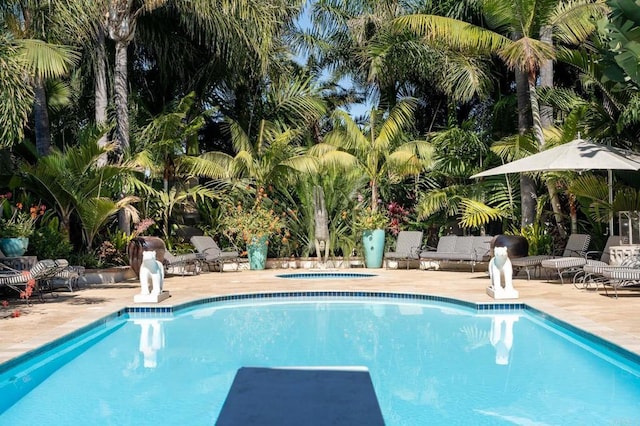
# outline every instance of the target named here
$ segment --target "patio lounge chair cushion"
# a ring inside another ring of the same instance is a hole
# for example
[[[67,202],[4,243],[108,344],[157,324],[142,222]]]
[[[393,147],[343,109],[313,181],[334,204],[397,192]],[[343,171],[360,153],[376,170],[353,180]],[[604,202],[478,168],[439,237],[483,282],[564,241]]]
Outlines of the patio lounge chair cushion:
[[[179,270],[182,275],[188,272],[196,275],[200,273],[201,266],[200,262],[205,259],[205,255],[200,253],[190,253],[175,255],[167,250],[164,255],[164,259],[163,263],[165,268],[165,272],[169,273],[169,270],[174,273]]]
[[[607,241],[604,250],[601,252],[591,251],[585,252],[585,256],[573,256],[548,259],[541,261],[541,267],[549,269],[555,269],[563,284],[563,275],[583,273],[584,271],[583,267],[587,265],[607,265],[610,257],[610,247],[613,245],[619,245],[620,241],[620,236],[610,236]],[[590,259],[587,257],[597,253],[601,253],[600,260]]]
[[[614,288],[615,296],[617,299],[618,295],[618,288],[623,287],[640,285],[640,269],[638,268],[616,267],[618,268],[608,268],[603,271],[603,276],[608,280],[608,284]],[[605,292],[608,296],[608,293],[605,285]]]
[[[403,260],[407,261],[412,260],[417,260],[419,257],[422,244],[423,232],[421,231],[400,231],[397,237],[395,251],[385,253],[385,259],[390,260]],[[409,262],[407,262],[407,269],[409,266]]]
[[[572,234],[569,238],[561,257],[563,258],[574,257],[582,257],[585,261],[582,265],[586,264],[586,253],[590,242],[590,236],[586,234]],[[530,271],[542,267],[542,262],[556,257],[552,255],[535,255],[526,257],[511,259],[513,268],[524,269],[527,274],[527,278],[530,279]]]
[[[444,236],[440,238],[436,251],[424,251],[420,253],[420,259],[425,260],[436,260],[449,261],[470,262],[472,265],[472,270],[474,270],[474,266],[477,262],[488,261],[490,258],[490,245],[493,237],[489,236]]]

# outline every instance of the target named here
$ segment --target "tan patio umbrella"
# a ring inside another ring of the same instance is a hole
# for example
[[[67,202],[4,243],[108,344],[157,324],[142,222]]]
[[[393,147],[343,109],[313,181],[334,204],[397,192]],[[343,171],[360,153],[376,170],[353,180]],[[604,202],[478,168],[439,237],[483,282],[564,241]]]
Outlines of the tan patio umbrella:
[[[473,178],[512,173],[531,172],[565,171],[608,170],[609,203],[613,203],[612,170],[640,170],[640,153],[595,143],[580,138],[535,154],[471,176]],[[613,215],[609,217],[609,233],[613,236]]]

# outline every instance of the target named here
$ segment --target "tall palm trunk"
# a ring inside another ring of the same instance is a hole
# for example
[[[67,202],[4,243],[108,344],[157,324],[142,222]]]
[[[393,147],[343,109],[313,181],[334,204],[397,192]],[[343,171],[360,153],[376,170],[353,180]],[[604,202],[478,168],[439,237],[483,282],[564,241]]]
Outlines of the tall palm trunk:
[[[105,34],[101,29],[98,35],[96,48],[94,89],[95,103],[95,121],[98,126],[104,126],[107,122],[107,108],[108,104],[107,81],[107,73],[106,68],[107,60],[105,44]],[[98,141],[99,146],[104,147],[107,143],[107,136],[105,133]]]
[[[532,178],[524,173],[520,173],[521,204],[521,227],[523,228],[533,223],[536,213],[536,202],[535,198],[536,190],[536,185]],[[518,126],[519,134],[522,135],[530,128],[530,105],[528,97],[528,89],[527,78],[523,71],[515,70],[518,116]]]
[[[109,37],[115,42],[114,99],[116,111],[116,128],[117,154],[120,161],[129,147],[129,128],[128,103],[127,48],[135,33],[136,20],[134,11],[132,13],[133,0],[110,0],[108,18]],[[131,226],[130,219],[124,210],[120,210],[118,214],[119,229],[126,234],[130,234]],[[121,197],[127,196],[123,191]]]
[[[109,36],[115,43],[114,101],[116,110],[116,137],[118,154],[120,157],[126,152],[129,147],[128,89],[128,83],[127,68],[128,64],[127,55],[127,48],[134,36],[136,23],[135,14],[132,10],[133,0],[111,0],[109,4],[108,24]]]
[[[95,118],[95,122],[98,127],[103,128],[107,122],[108,94],[107,89],[107,60],[105,44],[105,35],[103,30],[100,30],[97,37],[96,54],[94,69],[95,77],[94,75]],[[97,164],[100,168],[108,163],[108,156],[106,152],[98,157]],[[97,141],[98,146],[104,148],[108,142],[108,134],[104,133]]]
[[[129,147],[129,121],[128,114],[127,65],[127,48],[128,42],[120,41],[116,41],[115,67],[114,90],[117,128],[116,133],[116,137],[118,145],[117,150],[118,157],[121,159]],[[118,214],[118,219],[119,229],[128,235],[131,230],[131,226],[130,219],[125,210],[121,209]],[[123,199],[126,195],[124,192],[120,194]]]
[[[128,43],[121,41],[116,41],[115,67],[114,90],[117,128],[116,133],[116,137],[118,144],[118,153],[121,157],[129,148],[129,130],[127,74],[127,49]]]
[[[48,112],[47,109],[46,93],[44,85],[44,81],[40,78],[35,78],[33,86],[34,88],[34,114],[35,128],[36,148],[39,155],[44,156],[49,154],[51,149],[51,141]]]
[[[553,211],[558,233],[562,238],[566,237],[566,231],[562,223],[562,212],[558,192],[552,181],[546,179],[546,184],[550,199],[551,206]],[[540,87],[553,88],[553,75],[554,69],[552,60],[547,60],[541,64],[540,71]],[[540,106],[540,123],[543,129],[553,126],[553,107],[544,104]],[[549,26],[542,26],[540,33],[540,37],[541,41],[549,44],[553,44],[552,35],[552,28]],[[544,136],[543,141],[544,144]]]

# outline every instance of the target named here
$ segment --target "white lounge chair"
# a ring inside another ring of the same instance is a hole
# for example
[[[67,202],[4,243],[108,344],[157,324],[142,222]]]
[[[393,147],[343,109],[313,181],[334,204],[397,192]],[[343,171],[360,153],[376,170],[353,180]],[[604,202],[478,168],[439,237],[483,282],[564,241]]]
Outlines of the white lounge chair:
[[[542,262],[546,260],[553,259],[573,257],[579,257],[584,258],[586,264],[586,255],[590,241],[590,236],[586,234],[571,234],[561,256],[547,255],[537,255],[511,259],[512,266],[517,270],[524,270],[527,275],[527,279],[530,279],[531,271],[536,271],[542,267]]]
[[[619,267],[617,268],[608,268],[602,271],[604,278],[607,279],[606,283],[614,288],[615,298],[618,299],[618,288],[622,287],[635,286],[640,285],[640,269],[632,268]],[[606,284],[604,287],[606,295],[608,295]]]
[[[620,244],[620,236],[610,236],[607,240],[605,247],[602,252],[592,251],[585,252],[584,256],[571,256],[552,259],[548,259],[541,261],[541,267],[548,269],[555,269],[563,285],[563,275],[574,274],[573,282],[576,283],[580,276],[584,275],[584,268],[586,265],[597,266],[609,266],[610,247]],[[590,259],[590,256],[601,253],[600,260]]]

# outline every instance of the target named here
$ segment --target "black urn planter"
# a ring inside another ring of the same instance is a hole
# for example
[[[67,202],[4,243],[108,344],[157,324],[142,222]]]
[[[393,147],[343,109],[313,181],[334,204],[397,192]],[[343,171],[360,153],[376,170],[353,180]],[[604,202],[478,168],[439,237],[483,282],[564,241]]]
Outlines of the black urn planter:
[[[163,263],[166,247],[163,240],[157,237],[150,237],[137,237],[132,239],[128,244],[127,249],[129,260],[129,265],[135,273],[138,278],[143,255],[141,254],[145,251],[156,251],[156,260],[157,260]]]
[[[496,236],[491,243],[491,255],[493,258],[493,247],[507,247],[507,250],[509,258],[515,258],[524,257],[528,256],[528,242],[526,238],[522,236],[514,235],[506,235],[502,234]]]

